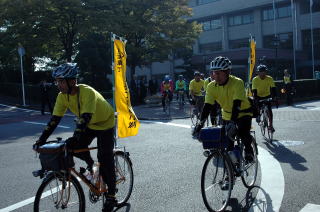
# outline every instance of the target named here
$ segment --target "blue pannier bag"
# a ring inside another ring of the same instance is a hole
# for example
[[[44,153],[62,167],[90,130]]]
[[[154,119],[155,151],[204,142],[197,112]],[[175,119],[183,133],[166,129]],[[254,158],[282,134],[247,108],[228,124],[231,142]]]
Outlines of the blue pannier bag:
[[[222,149],[227,148],[228,144],[228,140],[225,134],[225,128],[220,126],[216,127],[206,127],[201,129],[199,135],[199,139],[203,144],[203,148],[206,149]]]
[[[43,170],[47,170],[56,171],[65,170],[74,166],[73,156],[69,153],[68,152],[66,156],[65,153],[65,143],[49,143],[39,147],[37,151],[40,153],[39,156],[40,162]]]

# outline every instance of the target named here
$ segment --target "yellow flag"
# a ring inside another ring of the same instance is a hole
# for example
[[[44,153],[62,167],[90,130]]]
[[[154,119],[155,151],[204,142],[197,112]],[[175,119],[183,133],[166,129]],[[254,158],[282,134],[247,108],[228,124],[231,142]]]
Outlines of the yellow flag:
[[[256,44],[253,38],[251,38],[250,41],[250,68],[249,79],[249,83],[252,79],[252,76],[255,65],[256,57],[255,50],[256,52]]]
[[[115,88],[115,96],[116,110],[118,113],[118,127],[117,129],[119,138],[122,138],[130,136],[134,136],[138,134],[140,123],[135,114],[132,108],[130,98],[130,94],[128,86],[126,80],[126,58],[127,56],[125,50],[125,43],[121,41],[116,39],[114,42],[114,60],[115,68],[114,66]]]

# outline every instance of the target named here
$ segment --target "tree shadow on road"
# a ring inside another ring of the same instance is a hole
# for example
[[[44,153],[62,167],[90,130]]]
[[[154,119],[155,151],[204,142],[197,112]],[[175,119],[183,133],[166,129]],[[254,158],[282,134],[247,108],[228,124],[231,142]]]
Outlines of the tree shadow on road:
[[[267,142],[265,142],[266,146],[269,150],[269,153],[273,155],[278,161],[282,163],[286,163],[290,164],[293,169],[300,171],[304,171],[308,170],[308,168],[302,164],[307,162],[305,158],[296,152],[289,149],[283,145],[280,145],[278,142],[276,143],[277,140],[273,140],[273,143]]]

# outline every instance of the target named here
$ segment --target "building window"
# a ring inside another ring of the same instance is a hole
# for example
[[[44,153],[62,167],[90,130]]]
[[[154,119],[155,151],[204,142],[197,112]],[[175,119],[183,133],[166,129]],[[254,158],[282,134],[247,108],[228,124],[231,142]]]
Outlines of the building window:
[[[283,6],[281,7],[275,8],[276,12],[276,17],[274,18],[281,18],[290,17],[291,15],[291,6],[289,5],[285,6]],[[262,12],[262,17],[263,21],[271,20],[274,19],[273,10],[273,8],[267,8],[269,9],[264,9]]]
[[[246,14],[230,16],[228,19],[229,26],[232,26],[245,24],[249,24],[254,22],[253,15],[252,13],[246,13]]]
[[[301,1],[299,2],[300,6],[300,12],[301,14],[305,14],[310,13],[310,0],[305,0],[307,1]],[[312,5],[312,12],[319,12],[320,10],[320,0],[312,0],[313,4]]]
[[[220,18],[217,19],[216,17],[216,19],[212,19],[200,22],[202,25],[204,31],[210,31],[208,30],[218,29],[222,27],[222,23]]]
[[[276,46],[276,44],[279,49],[293,49],[293,37],[292,32],[288,32],[290,33],[284,33],[278,34],[279,40],[279,42],[276,42],[274,36],[275,35],[267,35],[263,37],[263,47],[266,48],[275,48]]]
[[[222,49],[222,42],[215,42],[213,43],[201,44],[199,45],[199,49],[200,53],[206,54],[204,53],[210,53],[216,51],[221,51]]]
[[[240,48],[249,47],[249,38],[242,38],[244,39],[230,40],[229,41],[229,48],[231,49],[235,49]]]
[[[207,4],[212,2],[219,1],[217,0],[197,0],[197,5]]]
[[[309,54],[310,59],[312,56],[312,46],[311,35],[311,31],[310,29],[308,30],[302,30],[302,42],[303,50],[307,51]],[[313,29],[313,41],[314,55],[315,59],[320,59],[320,52],[316,50],[319,49],[320,49],[320,28],[317,28]]]

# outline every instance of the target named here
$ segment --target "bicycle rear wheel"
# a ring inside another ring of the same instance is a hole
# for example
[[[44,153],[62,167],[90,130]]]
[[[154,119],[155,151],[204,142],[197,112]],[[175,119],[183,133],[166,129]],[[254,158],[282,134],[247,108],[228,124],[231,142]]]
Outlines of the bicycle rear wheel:
[[[77,179],[72,175],[68,177],[64,177],[63,173],[54,172],[46,177],[40,186],[37,192],[34,203],[34,212],[47,211],[64,211],[85,212],[85,198],[82,187]]]
[[[224,155],[219,152],[214,152],[207,158],[204,164],[201,177],[201,191],[204,203],[207,209],[211,212],[222,211],[226,208],[230,198],[232,187],[232,181],[233,177],[232,173],[232,169],[230,165],[227,161]]]
[[[195,109],[192,105],[190,108],[190,115],[192,126],[195,126],[197,123],[198,118],[197,120],[197,114],[195,113]]]
[[[245,153],[244,148],[242,148],[241,165],[240,163],[241,169],[241,177],[242,181],[245,186],[245,187],[250,188],[254,186],[256,181],[258,169],[258,165],[257,150],[256,142],[253,136],[251,136],[252,139],[251,146],[253,150],[253,160],[254,161],[250,162],[245,161]]]
[[[134,179],[132,165],[130,158],[124,152],[120,151],[116,152],[115,152],[114,158],[115,162],[116,184],[116,196],[118,203],[119,206],[125,204],[128,200],[129,199],[132,192]]]

